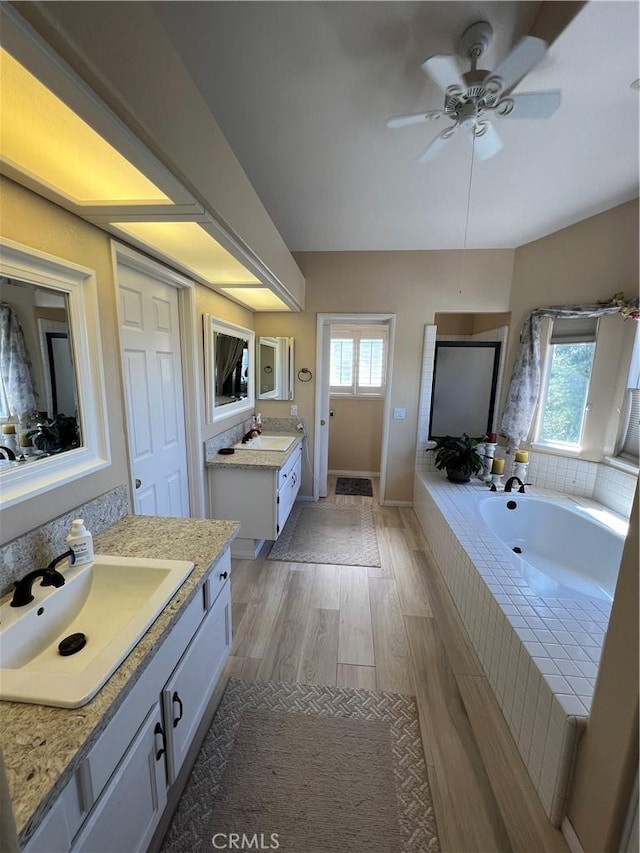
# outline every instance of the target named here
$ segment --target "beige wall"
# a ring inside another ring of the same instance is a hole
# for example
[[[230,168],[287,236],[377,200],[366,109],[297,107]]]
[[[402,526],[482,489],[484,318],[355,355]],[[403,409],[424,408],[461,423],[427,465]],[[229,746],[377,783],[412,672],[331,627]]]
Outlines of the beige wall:
[[[536,307],[609,300],[616,291],[624,291],[630,297],[638,292],[638,203],[636,199],[517,249],[515,253],[511,302],[512,321],[506,375],[510,378],[521,326],[527,314]],[[622,398],[630,342],[633,334],[633,323],[623,321],[619,315],[600,320],[597,347],[589,395],[590,409],[585,424],[582,458],[598,460],[611,449],[612,423]]]
[[[125,440],[126,428],[122,389],[116,310],[115,289],[110,236],[59,207],[6,179],[0,179],[0,224],[2,236],[22,244],[95,270],[98,288],[98,301],[107,403],[111,464],[100,471],[4,510],[0,514],[0,530],[3,543],[128,481],[129,475]],[[203,286],[196,285],[196,307],[199,341],[203,335],[203,313],[209,313],[221,319],[249,328],[253,328],[253,316],[251,312]],[[203,441],[244,420],[248,415],[239,415],[213,425],[205,424],[204,385],[204,350],[202,344],[198,348],[198,387],[201,395],[202,429]]]
[[[329,422],[329,443],[328,470],[379,473],[381,453],[384,399],[349,399],[330,397],[330,408],[334,413]]]
[[[473,335],[505,326],[510,326],[511,316],[510,312],[495,313],[490,311],[485,313],[437,313],[434,317],[434,323],[437,327],[437,335]]]
[[[638,767],[638,728],[639,666],[638,643],[639,628],[638,611],[639,589],[638,557],[639,537],[638,490],[630,518],[630,531],[626,541],[608,630],[605,639],[600,668],[586,733],[580,746],[568,816],[586,853],[613,853],[619,849],[620,835]]]
[[[296,371],[303,367],[311,369],[314,375],[312,382],[302,383],[296,379],[295,400],[309,432],[309,450],[312,459],[315,398],[316,329],[317,313],[395,313],[397,317],[395,351],[393,355],[393,377],[390,389],[391,406],[406,408],[406,420],[391,421],[390,429],[386,500],[411,501],[412,493],[424,326],[432,322],[435,311],[504,311],[508,309],[514,252],[510,250],[484,250],[468,252],[464,283],[461,285],[462,251],[351,252],[299,253],[294,256],[306,279],[306,309],[299,314],[255,315],[256,334],[293,335],[296,348]],[[289,415],[289,403],[261,401],[261,408],[266,415]],[[311,476],[307,464],[302,486],[303,494],[312,494]]]

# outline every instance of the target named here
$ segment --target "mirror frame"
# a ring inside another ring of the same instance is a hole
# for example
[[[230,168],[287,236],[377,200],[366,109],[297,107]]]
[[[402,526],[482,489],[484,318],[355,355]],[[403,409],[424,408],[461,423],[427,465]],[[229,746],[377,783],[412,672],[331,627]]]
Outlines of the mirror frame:
[[[111,463],[108,430],[108,421],[98,308],[96,275],[93,270],[4,238],[0,238],[0,275],[19,280],[66,294],[68,299],[68,317],[78,397],[78,408],[81,426],[82,446],[35,462],[26,462],[7,471],[0,471],[0,510],[41,494],[106,467]]]
[[[205,388],[207,424],[212,424],[241,413],[253,410],[255,402],[255,336],[252,330],[221,320],[210,314],[203,314],[204,326]],[[247,381],[247,398],[221,406],[215,406],[215,332],[248,341],[249,363]]]
[[[256,339],[256,399],[289,400],[294,400],[294,338],[284,336],[261,336]],[[263,344],[270,347],[275,351],[276,375],[276,383],[273,391],[260,393],[259,387],[261,372],[261,355],[260,348]],[[284,375],[286,369],[286,382]]]

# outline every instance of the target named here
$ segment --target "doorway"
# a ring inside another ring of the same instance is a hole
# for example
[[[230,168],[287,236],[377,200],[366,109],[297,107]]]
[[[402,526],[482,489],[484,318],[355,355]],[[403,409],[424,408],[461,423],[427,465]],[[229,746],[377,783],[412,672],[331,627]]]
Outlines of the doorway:
[[[202,517],[204,513],[204,487],[200,446],[200,409],[195,372],[198,361],[196,352],[193,283],[169,269],[119,244],[113,244],[119,335],[131,488],[131,504],[134,514],[182,517]]]
[[[317,325],[316,382],[316,410],[314,444],[314,469],[313,498],[326,497],[328,492],[329,448],[329,432],[332,407],[330,370],[332,326],[348,327],[354,330],[356,340],[358,331],[375,325],[384,327],[386,332],[386,350],[384,360],[384,372],[385,378],[383,392],[377,398],[382,404],[382,432],[380,445],[379,464],[380,479],[378,492],[380,504],[384,504],[390,411],[390,392],[392,380],[392,370],[395,328],[395,314],[318,314]],[[347,398],[341,396],[338,402],[344,402]],[[365,405],[369,404],[373,399],[362,401]]]

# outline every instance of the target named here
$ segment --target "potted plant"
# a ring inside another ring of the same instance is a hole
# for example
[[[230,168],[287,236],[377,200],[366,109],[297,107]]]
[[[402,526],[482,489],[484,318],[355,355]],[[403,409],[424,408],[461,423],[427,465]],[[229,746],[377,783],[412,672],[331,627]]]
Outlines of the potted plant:
[[[76,417],[57,414],[54,418],[38,417],[34,419],[37,426],[26,434],[32,439],[33,443],[39,450],[50,454],[73,449],[80,446],[80,436]]]
[[[482,439],[471,437],[465,433],[460,437],[447,436],[436,439],[436,446],[434,450],[436,467],[440,470],[446,469],[448,479],[453,482],[460,483],[469,482],[470,478],[482,468],[482,459],[475,449]]]

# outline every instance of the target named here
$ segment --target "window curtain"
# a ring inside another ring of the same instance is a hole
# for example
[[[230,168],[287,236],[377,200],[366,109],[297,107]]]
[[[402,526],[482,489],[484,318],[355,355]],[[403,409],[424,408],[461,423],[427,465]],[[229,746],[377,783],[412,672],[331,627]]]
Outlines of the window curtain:
[[[216,342],[216,393],[221,396],[224,383],[231,374],[241,357],[246,343],[244,340],[225,335],[218,335]]]
[[[8,405],[12,416],[21,418],[34,412],[37,408],[35,392],[31,372],[29,355],[26,346],[23,331],[17,314],[9,304],[0,302],[0,373]]]
[[[596,318],[621,313],[624,319],[630,318],[636,319],[640,317],[638,310],[638,300],[627,301],[622,294],[616,294],[609,302],[562,306],[553,306],[534,309],[524,321],[520,337],[520,344],[513,369],[499,433],[506,439],[509,450],[515,449],[529,434],[540,390],[540,345],[542,322],[544,317],[567,319]]]

